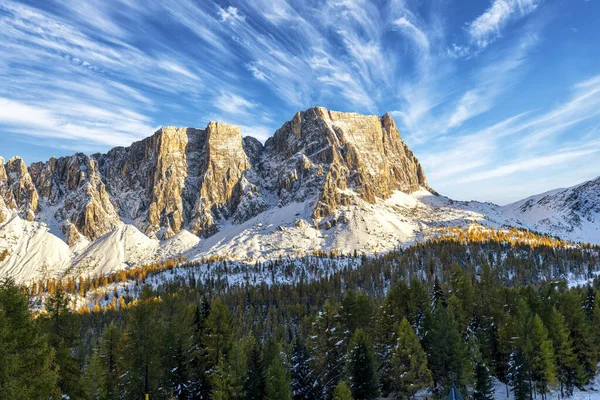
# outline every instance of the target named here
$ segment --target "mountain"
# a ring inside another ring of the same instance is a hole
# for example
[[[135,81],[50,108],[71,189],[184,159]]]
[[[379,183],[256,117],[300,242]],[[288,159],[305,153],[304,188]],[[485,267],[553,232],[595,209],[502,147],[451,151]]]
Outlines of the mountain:
[[[13,276],[22,281],[64,274],[100,274],[134,265],[177,256],[182,253],[192,259],[215,253],[239,260],[257,260],[285,256],[297,256],[320,250],[383,252],[420,239],[436,226],[459,226],[474,221],[493,226],[513,225],[562,236],[567,239],[600,242],[596,220],[600,203],[598,182],[534,197],[506,207],[476,202],[458,202],[439,195],[428,186],[423,168],[403,140],[390,114],[381,117],[331,111],[320,106],[298,113],[263,144],[251,137],[242,137],[240,127],[211,121],[205,129],[163,127],[151,136],[128,147],[117,147],[104,154],[79,154],[26,165],[20,158],[0,159],[0,276]]]
[[[595,179],[566,189],[558,189],[536,195],[503,207],[504,213],[512,220],[514,225],[521,226],[543,232],[555,232],[560,236],[576,241],[600,243],[600,176]]]

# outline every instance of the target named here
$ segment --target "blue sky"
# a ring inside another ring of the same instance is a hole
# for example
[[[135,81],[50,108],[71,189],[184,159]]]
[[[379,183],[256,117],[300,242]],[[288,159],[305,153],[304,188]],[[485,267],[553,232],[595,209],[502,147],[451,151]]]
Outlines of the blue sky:
[[[14,2],[0,0],[0,155],[7,159],[18,154],[28,162],[79,152],[100,152],[144,138],[163,125],[204,127],[212,119],[241,125],[243,133],[264,140],[297,111],[318,105],[337,110],[374,114],[393,113],[405,141],[422,162],[431,187],[452,198],[486,200],[503,204],[545,190],[572,185],[600,175],[600,0],[475,0],[387,1],[331,0],[309,1],[257,0],[244,2],[99,0],[95,1],[59,0]]]

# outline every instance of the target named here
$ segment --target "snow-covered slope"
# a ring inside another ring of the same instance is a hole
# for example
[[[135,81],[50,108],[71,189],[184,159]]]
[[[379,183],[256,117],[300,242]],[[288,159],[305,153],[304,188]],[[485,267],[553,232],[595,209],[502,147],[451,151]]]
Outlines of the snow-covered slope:
[[[22,159],[13,156],[6,164],[0,157],[0,277],[11,276],[20,281],[57,275],[103,274],[132,266],[175,257],[182,253],[189,259],[198,259],[208,255],[218,255],[237,260],[263,260],[283,256],[295,257],[322,251],[380,253],[418,241],[438,226],[463,226],[475,221],[494,227],[507,225],[530,229],[570,240],[600,243],[600,178],[568,189],[561,189],[535,196],[505,207],[479,202],[458,202],[436,194],[428,185],[421,165],[402,139],[391,116],[387,114],[381,117],[336,112],[317,107],[296,114],[263,145],[251,137],[242,138],[241,127],[212,122],[204,129],[164,127],[150,137],[126,147],[118,147],[105,154],[86,155],[80,154],[26,165]]]
[[[554,234],[565,239],[584,242],[600,243],[600,177],[566,189],[558,189],[536,195],[506,206],[501,209],[511,225],[519,226],[546,233]]]
[[[184,255],[190,260],[197,260],[209,255],[221,255],[233,260],[250,261],[273,259],[280,256],[299,257],[318,251],[334,250],[344,254],[359,253],[382,253],[401,246],[406,246],[427,236],[431,228],[443,226],[464,226],[475,221],[492,227],[516,226],[558,236],[570,240],[600,243],[598,231],[599,188],[597,179],[571,188],[537,195],[511,205],[502,207],[489,203],[454,201],[423,188],[410,194],[395,190],[388,199],[376,199],[374,204],[361,199],[348,188],[343,195],[353,199],[350,205],[338,207],[333,215],[319,220],[313,219],[312,212],[315,199],[271,207],[242,223],[226,221],[221,224],[217,233],[203,239],[184,230],[164,241],[148,237],[131,224],[123,224],[91,243],[83,240],[70,247],[62,240],[50,232],[48,227],[41,223],[27,221],[14,214],[0,226],[0,252],[8,248],[8,256],[0,264],[0,276],[11,276],[20,281],[66,274],[72,275],[103,274],[137,265]]]
[[[81,275],[105,274],[132,266],[173,258],[187,251],[198,243],[199,238],[186,231],[182,231],[169,239],[161,242],[149,238],[132,225],[122,224],[112,231],[92,242],[83,239],[70,247],[65,241],[51,233],[49,227],[42,223],[25,221],[15,214],[0,225],[0,256],[5,251],[4,261],[0,261],[0,277],[11,277],[20,282],[27,282],[37,279],[43,279],[62,276],[68,274],[76,276]]]

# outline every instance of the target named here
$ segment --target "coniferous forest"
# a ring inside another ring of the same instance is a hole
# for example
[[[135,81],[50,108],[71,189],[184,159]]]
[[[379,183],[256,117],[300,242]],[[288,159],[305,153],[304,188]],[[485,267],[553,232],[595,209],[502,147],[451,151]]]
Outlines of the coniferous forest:
[[[136,295],[107,307],[73,311],[72,294],[83,290],[82,283],[36,284],[36,289],[18,286],[7,280],[0,285],[0,399],[143,399],[147,393],[150,399],[377,399],[445,398],[453,382],[466,399],[494,399],[494,389],[503,384],[516,399],[546,399],[551,394],[566,398],[594,379],[600,359],[600,278],[593,278],[600,265],[597,248],[558,246],[550,244],[528,245],[439,239],[380,256],[362,257],[360,268],[344,268],[317,280],[301,280],[291,283],[222,285],[220,280],[196,280],[193,274],[150,286],[144,273],[136,278]],[[574,275],[588,279],[585,286],[570,287],[563,278]],[[40,291],[45,293],[44,309],[35,306]],[[339,256],[322,254],[321,258],[333,260]],[[177,268],[195,268],[184,263]]]

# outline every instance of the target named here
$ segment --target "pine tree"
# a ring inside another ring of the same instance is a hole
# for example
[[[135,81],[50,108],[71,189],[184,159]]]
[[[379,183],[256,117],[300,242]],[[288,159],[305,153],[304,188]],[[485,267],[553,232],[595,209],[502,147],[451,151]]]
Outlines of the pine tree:
[[[244,383],[244,400],[262,400],[265,398],[266,388],[266,375],[263,360],[262,351],[259,344],[257,342],[252,348],[248,357],[247,377]]]
[[[531,360],[532,375],[537,392],[544,398],[550,390],[549,386],[554,384],[555,380],[555,375],[554,352],[551,342],[548,337],[548,332],[543,323],[540,317],[536,314],[532,321],[530,334],[531,346],[531,352],[529,356]]]
[[[311,337],[311,350],[314,352],[312,358],[312,368],[317,372],[315,377],[321,392],[317,397],[328,400],[332,398],[333,391],[342,377],[343,370],[345,363],[345,354],[347,347],[347,343],[345,343],[345,337],[336,308],[328,299],[324,304],[323,309],[317,316],[312,328],[313,334]]]
[[[266,392],[265,398],[268,400],[292,400],[292,395],[290,385],[290,377],[287,369],[280,354],[277,354],[273,359],[267,371]]]
[[[333,395],[333,400],[354,400],[352,393],[349,387],[344,381],[340,381],[334,390]]]
[[[39,326],[34,320],[28,308],[28,299],[24,292],[9,279],[0,282],[0,398],[5,399],[25,400],[30,399],[59,399],[58,375],[54,365],[54,351]]]
[[[493,400],[494,396],[494,387],[491,375],[489,370],[486,365],[481,362],[477,362],[475,369],[475,390],[473,394],[474,400]]]
[[[80,398],[84,399],[89,397],[84,383],[82,377],[81,368],[83,361],[81,354],[77,351],[78,337],[75,326],[75,316],[72,312],[70,306],[70,298],[59,281],[46,303],[47,318],[45,323],[50,342],[55,351],[55,360],[58,367],[59,379],[58,383],[62,393],[72,398]]]
[[[216,357],[219,361],[207,374],[207,379],[212,390],[210,398],[212,400],[229,400],[236,397],[231,396],[232,389],[230,379],[229,369],[223,356]],[[205,399],[202,397],[194,396],[195,399]]]
[[[435,313],[431,316],[431,327],[425,340],[429,363],[432,373],[434,384],[434,393],[440,396],[444,393],[448,393],[453,381],[461,392],[465,392],[466,388],[471,382],[473,375],[473,370],[466,344],[463,340],[452,317],[447,308],[439,307]]]
[[[527,380],[528,378],[528,372],[525,363],[525,358],[523,352],[519,347],[515,347],[510,356],[509,366],[507,375],[508,381],[511,384],[515,400],[526,400],[530,398],[530,386]]]
[[[564,318],[555,308],[551,313],[549,328],[549,336],[553,344],[556,356],[557,375],[557,379],[560,385],[561,397],[570,397],[573,392],[577,377],[581,372],[577,371],[581,368],[578,364],[577,359],[573,351],[573,347]]]
[[[233,336],[232,317],[231,313],[227,307],[220,298],[216,298],[212,304],[212,308],[206,322],[207,326],[207,333],[205,340],[208,353],[208,358],[210,365],[217,365],[220,356],[226,356],[231,345]]]
[[[192,323],[191,342],[191,348],[188,369],[190,372],[190,377],[189,390],[194,398],[203,399],[208,399],[212,391],[210,387],[206,372],[209,368],[208,350],[206,345],[207,325],[207,320],[210,313],[210,304],[205,297],[200,305],[194,306],[194,318]]]
[[[293,345],[290,361],[291,367],[291,387],[294,400],[311,400],[315,399],[313,392],[313,380],[309,361],[310,357],[305,345],[297,338]]]
[[[392,387],[394,398],[413,398],[418,391],[432,385],[432,379],[431,372],[428,368],[427,359],[426,355],[412,327],[405,317],[401,322],[398,329],[396,345],[393,350],[393,354],[391,364]]]
[[[348,359],[348,373],[351,384],[351,389],[353,396],[356,400],[367,400],[376,399],[378,392],[378,387],[376,375],[375,359],[370,340],[368,336],[362,329],[358,328],[355,332],[351,341]]]

